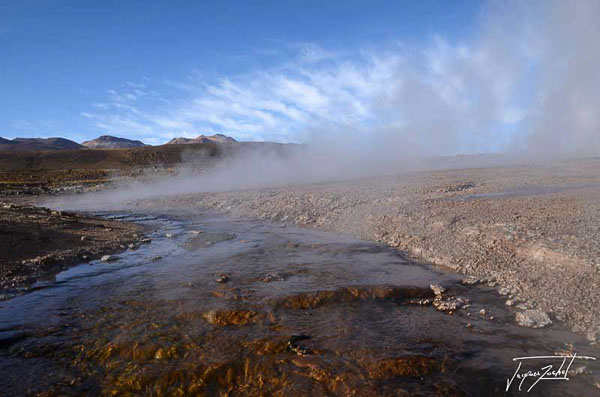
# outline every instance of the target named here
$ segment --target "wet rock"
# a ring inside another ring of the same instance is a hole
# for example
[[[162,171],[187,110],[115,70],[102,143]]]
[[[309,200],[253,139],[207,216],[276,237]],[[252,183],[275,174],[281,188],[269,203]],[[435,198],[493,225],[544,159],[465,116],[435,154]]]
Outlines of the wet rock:
[[[204,319],[208,322],[214,325],[226,326],[231,325],[244,325],[258,322],[265,316],[252,310],[212,310],[203,314]]]
[[[221,283],[226,283],[231,280],[230,279],[228,275],[222,274],[224,275],[219,275],[215,280],[216,282]]]
[[[408,303],[424,306],[431,304],[433,302],[429,299],[420,299],[416,300],[412,300]]]
[[[517,324],[524,327],[535,328],[542,328],[553,323],[549,318],[548,314],[540,310],[535,309],[525,310],[526,311],[516,313],[516,320]]]
[[[431,290],[433,291],[436,296],[441,295],[446,291],[446,289],[440,285],[436,284],[431,284],[433,285],[430,285]]]
[[[300,346],[298,342],[310,339],[310,336],[302,334],[297,335],[292,335],[287,343],[287,350],[296,354],[300,356],[304,356],[310,354],[311,354],[311,350],[302,346]]]
[[[470,276],[465,278],[460,282],[465,285],[473,285],[481,282],[481,279],[480,279],[476,277]]]
[[[453,298],[445,300],[439,299],[436,298],[433,303],[433,305],[436,309],[440,311],[447,312],[451,314],[457,309],[460,307],[460,303],[458,302]]]
[[[388,301],[401,302],[406,300],[410,302],[412,298],[427,298],[431,297],[431,291],[428,289],[410,286],[404,287],[378,286],[356,286],[351,287],[346,287],[335,290],[327,290],[308,292],[276,299],[274,303],[276,307],[284,307],[294,309],[309,309],[331,304],[344,303],[359,301]]]
[[[104,255],[103,257],[102,255],[101,261],[106,262],[113,262],[118,260],[119,258],[117,256],[113,255]]]
[[[284,278],[280,276],[271,274],[268,274],[262,278],[261,281],[266,282],[280,281],[284,281]]]

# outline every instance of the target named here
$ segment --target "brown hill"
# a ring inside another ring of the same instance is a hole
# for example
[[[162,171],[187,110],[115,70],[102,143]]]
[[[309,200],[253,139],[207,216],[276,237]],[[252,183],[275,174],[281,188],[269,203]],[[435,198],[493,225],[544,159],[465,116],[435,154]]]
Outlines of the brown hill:
[[[263,151],[283,156],[297,146],[272,143],[248,142],[233,144],[219,144],[212,142],[196,144],[176,144],[119,149],[89,149],[33,151],[5,151],[0,154],[0,196],[3,191],[11,192],[15,191],[23,193],[30,190],[35,194],[45,191],[46,187],[73,185],[93,185],[105,182],[116,176],[136,176],[149,172],[161,174],[174,172],[182,164],[195,170],[201,170],[211,167],[221,158],[238,156],[244,152]]]
[[[0,171],[46,170],[93,169],[121,169],[135,167],[144,167],[158,165],[174,165],[181,162],[181,155],[183,151],[194,153],[198,152],[204,155],[214,156],[220,153],[215,143],[208,144],[148,146],[128,149],[97,149],[50,151],[12,151],[3,153],[0,157]]]
[[[67,139],[56,137],[51,138],[17,138],[10,140],[0,138],[0,150],[5,151],[27,151],[50,150],[60,150],[79,149],[84,147],[75,142]]]
[[[197,136],[199,137],[193,138],[182,138],[184,137],[174,138],[166,144],[183,144],[206,143],[212,143],[210,142],[219,143],[233,143],[238,142],[234,138],[221,134],[215,134],[210,136],[202,135]]]
[[[131,148],[147,146],[144,143],[138,140],[131,140],[124,138],[116,137],[107,135],[103,135],[93,140],[83,142],[82,145],[88,148],[97,149],[104,149],[127,148]]]

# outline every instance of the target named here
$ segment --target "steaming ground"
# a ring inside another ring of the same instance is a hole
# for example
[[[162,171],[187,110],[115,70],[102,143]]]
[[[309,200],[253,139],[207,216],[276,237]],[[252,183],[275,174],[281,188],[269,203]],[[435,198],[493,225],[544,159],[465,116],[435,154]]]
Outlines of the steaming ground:
[[[212,193],[199,192],[134,200],[127,195],[128,202],[112,203],[111,207],[166,210],[173,209],[201,212],[208,210],[226,213],[234,217],[251,217],[352,234],[360,238],[383,242],[408,252],[418,259],[449,267],[456,271],[481,278],[495,286],[516,311],[534,308],[547,312],[554,320],[565,321],[575,332],[585,335],[591,342],[600,340],[600,289],[600,158],[532,166],[413,172],[395,176],[373,177],[350,181]],[[100,205],[96,197],[90,204]]]

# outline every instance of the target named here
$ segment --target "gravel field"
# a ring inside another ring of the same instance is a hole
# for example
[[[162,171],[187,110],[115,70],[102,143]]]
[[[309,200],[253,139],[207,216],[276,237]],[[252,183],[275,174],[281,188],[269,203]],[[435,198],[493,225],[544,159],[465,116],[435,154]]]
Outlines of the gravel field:
[[[524,324],[535,324],[534,317],[549,318],[565,322],[576,332],[597,343],[600,337],[600,159],[586,159],[539,166],[505,167],[424,172],[342,182],[233,192],[194,194],[136,202],[137,206],[164,208],[193,208],[223,212],[235,217],[252,217],[351,234],[360,238],[386,243],[406,252],[414,258],[447,267],[470,276],[465,282],[483,282],[496,286],[508,305],[513,305],[518,311],[515,319]]]

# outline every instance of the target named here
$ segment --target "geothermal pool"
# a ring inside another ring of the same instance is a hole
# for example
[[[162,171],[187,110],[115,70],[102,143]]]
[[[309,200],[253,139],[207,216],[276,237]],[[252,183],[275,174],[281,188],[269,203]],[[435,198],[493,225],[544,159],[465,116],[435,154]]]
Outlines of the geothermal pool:
[[[148,225],[152,242],[119,255],[114,262],[96,261],[75,266],[51,279],[39,282],[28,292],[0,303],[0,394],[7,397],[31,394],[56,395],[346,395],[499,396],[524,394],[534,381],[525,380],[519,393],[517,380],[506,392],[507,383],[517,368],[516,357],[575,353],[597,357],[597,349],[556,323],[541,330],[516,326],[513,312],[490,286],[461,284],[462,276],[427,265],[411,262],[389,247],[344,236],[252,220],[236,220],[214,215],[189,213],[155,214],[105,213],[101,215]],[[540,381],[528,395],[561,396],[597,395],[598,362],[577,360],[570,366],[569,381]],[[436,305],[432,284],[445,288]],[[531,362],[532,369],[549,363]]]

